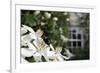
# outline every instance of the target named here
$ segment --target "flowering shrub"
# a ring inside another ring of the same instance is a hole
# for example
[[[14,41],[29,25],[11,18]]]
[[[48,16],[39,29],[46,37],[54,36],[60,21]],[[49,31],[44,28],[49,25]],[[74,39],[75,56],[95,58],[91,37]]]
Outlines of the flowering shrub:
[[[53,44],[47,45],[41,37],[43,35],[43,31],[39,29],[35,32],[32,28],[25,25],[22,25],[21,30],[21,54],[22,60],[21,58],[22,62],[28,63],[26,61],[31,62],[35,62],[50,61],[63,61],[67,59],[68,59],[74,55],[72,54],[67,50],[68,56],[67,57],[61,54],[62,47],[57,47],[55,48],[51,45]],[[32,57],[31,60],[28,59],[25,61],[25,57]],[[30,32],[27,34],[25,33]],[[42,60],[43,59],[45,60]]]
[[[78,60],[85,59],[89,59],[89,14],[87,13],[69,12],[65,12],[49,11],[45,11],[27,10],[21,10],[21,61],[22,63],[39,62],[59,61],[75,60],[80,59]],[[82,43],[86,45],[86,47],[81,47],[81,41],[85,41]],[[80,32],[83,33],[82,39],[80,33]],[[78,37],[81,39],[76,39],[76,37]],[[72,30],[72,29],[77,29],[73,31]],[[77,34],[76,32],[77,30]],[[79,41],[76,41],[77,40]],[[84,49],[85,48],[87,49]]]

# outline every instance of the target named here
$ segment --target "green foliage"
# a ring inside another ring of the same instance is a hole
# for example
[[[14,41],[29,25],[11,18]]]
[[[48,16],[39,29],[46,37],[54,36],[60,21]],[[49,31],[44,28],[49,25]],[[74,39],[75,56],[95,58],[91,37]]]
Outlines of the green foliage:
[[[21,22],[22,24],[27,25],[33,28],[34,31],[35,29],[35,31],[39,29],[39,28],[42,29],[43,33],[44,31],[44,35],[42,37],[47,44],[51,44],[50,43],[55,47],[58,46],[62,46],[63,44],[63,42],[60,35],[61,35],[61,34],[65,36],[66,37],[67,37],[68,27],[68,23],[70,22],[66,21],[66,17],[67,18],[70,16],[68,15],[64,15],[64,12],[60,12],[50,11],[39,11],[41,12],[37,15],[33,14],[35,13],[35,11],[31,11],[27,10],[29,11],[25,10],[22,10],[21,13]],[[52,15],[51,16],[50,18],[46,18],[48,17],[45,15],[46,12]],[[52,19],[55,17],[59,20],[56,21]],[[62,28],[63,32],[64,33],[60,33],[62,32],[58,29],[61,28]],[[45,23],[43,24],[45,25],[41,25],[41,22]]]

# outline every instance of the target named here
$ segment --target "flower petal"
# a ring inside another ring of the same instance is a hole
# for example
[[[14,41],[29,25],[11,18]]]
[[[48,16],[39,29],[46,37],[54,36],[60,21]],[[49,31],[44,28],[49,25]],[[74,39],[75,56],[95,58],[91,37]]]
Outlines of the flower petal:
[[[33,51],[28,49],[29,48],[21,48],[21,55],[27,57],[29,57],[33,55]]]

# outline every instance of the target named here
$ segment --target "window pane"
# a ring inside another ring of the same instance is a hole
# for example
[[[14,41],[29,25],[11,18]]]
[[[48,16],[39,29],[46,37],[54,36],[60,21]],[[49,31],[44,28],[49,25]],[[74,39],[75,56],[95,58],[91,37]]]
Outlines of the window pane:
[[[73,41],[73,47],[76,47],[76,41]]]
[[[78,39],[81,39],[81,34],[78,34]]]
[[[81,47],[81,41],[78,41],[78,46]]]
[[[72,35],[74,40],[75,38],[76,40],[76,35],[75,34]]]
[[[76,30],[72,30],[73,33],[76,33]]]

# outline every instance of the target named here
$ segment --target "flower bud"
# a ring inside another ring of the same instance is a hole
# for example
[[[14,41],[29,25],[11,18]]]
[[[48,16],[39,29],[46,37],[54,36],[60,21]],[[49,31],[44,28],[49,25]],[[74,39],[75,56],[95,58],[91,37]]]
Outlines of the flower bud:
[[[45,12],[46,19],[47,17],[49,19],[51,16],[51,14],[47,12]]]
[[[65,15],[68,15],[68,13],[66,12],[62,13]]]
[[[53,20],[56,21],[59,19],[56,17],[54,17]]]
[[[36,11],[35,10],[34,15],[38,15],[40,12],[41,11]]]

